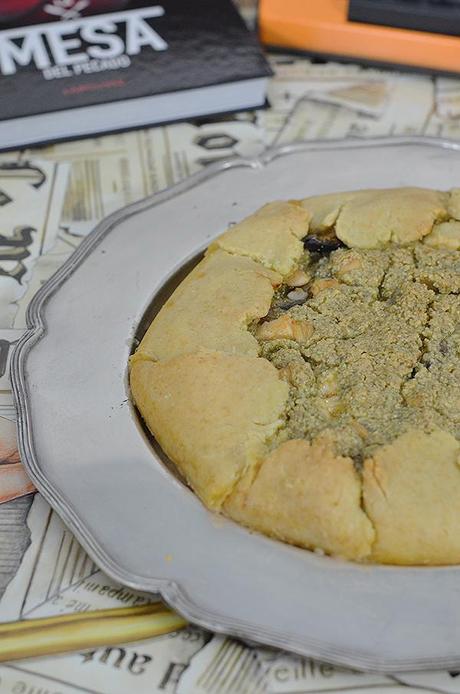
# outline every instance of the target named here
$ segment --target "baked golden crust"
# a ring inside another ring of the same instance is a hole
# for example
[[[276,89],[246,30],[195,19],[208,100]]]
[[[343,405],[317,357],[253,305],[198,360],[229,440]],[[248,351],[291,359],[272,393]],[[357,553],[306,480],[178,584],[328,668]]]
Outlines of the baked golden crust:
[[[460,220],[460,188],[454,188],[449,192],[448,207],[448,213],[453,219]]]
[[[417,278],[425,284],[419,292],[426,304],[434,290],[444,292],[445,264],[424,267],[423,252],[460,250],[460,188],[449,193],[413,188],[337,193],[295,201],[270,203],[219,236],[209,247],[205,257],[174,292],[153,321],[131,361],[130,382],[134,401],[163,450],[175,463],[204,503],[249,527],[290,543],[354,560],[402,564],[447,564],[460,562],[460,513],[456,507],[460,494],[459,443],[452,434],[435,428],[431,419],[423,429],[407,431],[390,442],[377,447],[361,468],[346,454],[338,455],[331,431],[310,440],[286,439],[287,404],[293,379],[307,388],[314,375],[308,363],[293,359],[322,336],[301,316],[279,316],[255,325],[271,311],[274,293],[282,282],[300,292],[310,273],[304,261],[303,237],[310,233],[329,239],[339,239],[352,250],[341,249],[332,260],[333,277],[316,277],[310,288],[324,333],[328,316],[321,313],[335,291],[340,298],[341,283],[352,286],[362,269],[363,253],[401,245],[401,268],[404,273],[404,257],[415,248]],[[384,261],[375,263],[375,277],[370,292],[388,292],[389,306],[398,301],[394,292],[402,278],[391,267],[382,286]],[[341,400],[336,393],[332,369],[319,380],[327,412],[340,414]],[[276,349],[280,339],[291,361],[275,366],[259,354]],[[419,391],[411,393],[422,379],[417,379],[404,391],[407,401],[422,401]],[[366,427],[353,420],[350,441],[367,435]],[[406,318],[414,322],[421,310]],[[409,277],[407,292],[415,286]]]
[[[335,225],[335,232],[338,238],[350,247],[361,248],[383,248],[391,243],[405,245],[421,239],[430,233],[435,222],[445,220],[448,215],[447,209],[449,198],[447,194],[436,191],[418,188],[402,188],[385,190],[370,190],[331,196],[321,204],[322,196],[303,200],[302,204],[307,210],[311,209],[317,230]]]
[[[303,199],[301,202],[302,206],[306,209],[311,218],[309,227],[312,232],[319,233],[329,230],[334,226],[337,220],[339,213],[344,205],[355,197],[366,193],[369,191],[358,191],[356,192],[333,193],[315,196]]]
[[[401,564],[454,564],[460,562],[460,444],[451,434],[438,430],[427,433],[423,431],[410,430],[391,443],[382,447],[364,464],[363,485],[364,509],[375,527],[376,539],[372,552],[372,557],[375,562]]]
[[[304,251],[301,239],[308,233],[310,216],[307,210],[299,204],[292,202],[273,202],[265,205],[261,209],[219,236],[208,248],[212,253],[217,247],[239,256],[247,256],[269,268],[281,273],[283,276],[288,275],[295,269],[296,263]]]
[[[363,559],[370,556],[374,533],[371,523],[361,508],[361,482],[351,459],[335,455],[329,446],[320,440],[310,443],[304,440],[291,440],[282,444],[260,463],[258,469],[248,471],[225,503],[224,511],[232,518],[266,534],[296,545],[310,549],[321,548],[329,553],[351,559]]]
[[[178,466],[194,490],[210,508],[219,509],[245,471],[267,453],[267,443],[281,425],[284,408],[289,388],[279,377],[277,370],[267,360],[245,356],[228,356],[221,352],[204,352],[182,355],[158,362],[140,360],[132,363],[130,380],[133,397],[148,426],[165,452]]]
[[[451,220],[435,224],[430,234],[427,235],[424,239],[424,243],[434,248],[443,249],[456,250],[460,250],[460,222],[452,219]]]
[[[190,273],[164,305],[147,331],[135,355],[135,359],[148,358],[159,360],[197,351],[202,348],[230,353],[258,356],[257,340],[246,330],[249,322],[267,314],[273,294],[273,287],[281,283],[281,275],[248,258],[235,256],[219,250],[204,258]]]

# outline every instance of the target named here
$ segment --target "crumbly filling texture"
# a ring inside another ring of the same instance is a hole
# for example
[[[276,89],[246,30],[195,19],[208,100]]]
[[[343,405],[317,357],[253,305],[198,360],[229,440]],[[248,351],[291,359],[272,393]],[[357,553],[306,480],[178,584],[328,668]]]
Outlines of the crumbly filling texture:
[[[390,247],[384,250],[370,250],[339,248],[328,253],[305,251],[299,270],[276,292],[268,315],[251,328],[259,342],[261,355],[273,363],[291,387],[285,423],[274,446],[287,439],[324,437],[332,442],[338,454],[350,456],[359,468],[363,460],[377,449],[413,427],[429,430],[435,425],[460,439],[460,251],[439,250],[418,242],[409,247]]]

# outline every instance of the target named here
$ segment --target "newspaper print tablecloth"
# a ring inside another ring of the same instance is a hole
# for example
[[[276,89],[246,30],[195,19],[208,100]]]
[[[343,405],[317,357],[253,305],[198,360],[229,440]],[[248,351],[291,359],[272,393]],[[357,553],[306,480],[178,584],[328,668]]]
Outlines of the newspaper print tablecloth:
[[[99,219],[119,207],[172,184],[212,162],[233,154],[252,155],[271,145],[318,138],[357,137],[398,134],[428,134],[460,139],[460,80],[414,76],[348,65],[313,63],[303,58],[278,55],[270,57],[276,74],[269,87],[270,109],[218,119],[201,119],[187,123],[59,145],[40,150],[0,155],[0,414],[0,424],[11,427],[15,414],[7,374],[10,349],[25,328],[25,308],[37,288],[59,267]],[[0,694],[68,694],[72,693],[121,694],[129,692],[221,693],[234,694],[342,691],[398,694],[406,690],[460,692],[460,672],[405,674],[394,677],[366,675],[268,649],[252,647],[190,626],[184,631],[135,644],[0,665]],[[135,605],[154,599],[114,584],[100,572],[41,496],[25,497],[0,506],[0,595],[0,621],[123,605]],[[0,458],[4,448],[0,426]]]

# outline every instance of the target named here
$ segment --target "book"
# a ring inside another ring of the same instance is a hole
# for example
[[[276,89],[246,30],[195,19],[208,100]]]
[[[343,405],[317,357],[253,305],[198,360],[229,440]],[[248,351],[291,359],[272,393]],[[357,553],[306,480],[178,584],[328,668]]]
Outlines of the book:
[[[202,116],[264,106],[267,81],[271,71],[255,37],[249,32],[231,0],[163,0],[157,5],[145,0],[118,1],[115,11],[105,2],[105,9],[97,14],[82,14],[74,2],[72,18],[59,19],[59,14],[49,14],[50,21],[43,21],[43,7],[27,25],[27,14],[17,19],[15,24],[0,24],[0,149],[12,149],[66,139],[76,138]],[[48,0],[46,7],[68,9],[73,5],[69,0]],[[79,1],[82,8],[91,3]]]
[[[394,67],[425,73],[451,75],[460,73],[460,47],[458,21],[459,0],[438,2],[434,0],[366,0],[281,0],[259,0],[259,31],[262,43],[270,48],[300,52],[323,59],[377,65],[385,68]]]

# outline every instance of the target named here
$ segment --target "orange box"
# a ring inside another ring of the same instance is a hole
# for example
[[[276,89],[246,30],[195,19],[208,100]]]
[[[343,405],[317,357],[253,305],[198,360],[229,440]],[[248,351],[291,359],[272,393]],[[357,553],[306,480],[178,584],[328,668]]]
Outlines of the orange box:
[[[263,43],[273,47],[288,48],[315,54],[343,57],[358,61],[369,61],[395,65],[403,65],[435,71],[460,73],[460,37],[347,21],[348,0],[260,0],[259,9],[259,21],[260,37]]]

